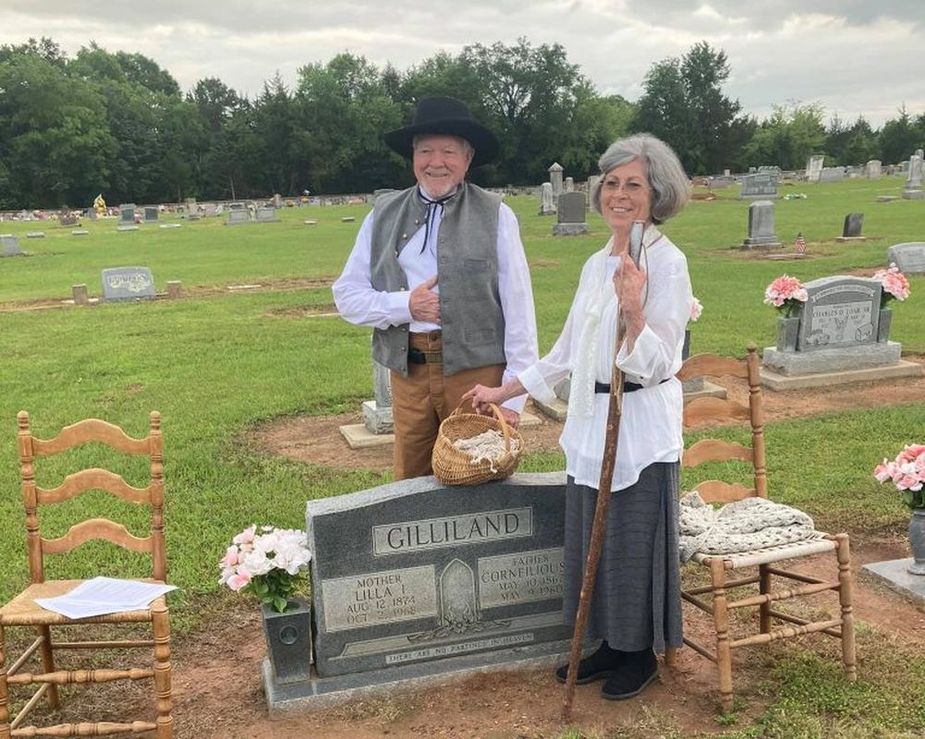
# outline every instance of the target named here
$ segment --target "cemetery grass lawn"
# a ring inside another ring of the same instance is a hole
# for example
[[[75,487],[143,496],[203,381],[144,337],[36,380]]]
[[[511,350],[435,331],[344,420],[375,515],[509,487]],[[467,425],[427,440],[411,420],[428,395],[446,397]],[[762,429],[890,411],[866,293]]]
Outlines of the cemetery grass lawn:
[[[36,435],[47,438],[77,419],[94,416],[122,425],[131,436],[145,434],[149,410],[160,410],[165,441],[169,578],[181,590],[171,598],[172,624],[179,642],[218,628],[232,650],[241,646],[222,613],[246,620],[256,609],[248,600],[219,593],[217,561],[233,535],[252,522],[302,528],[305,501],[367,488],[390,481],[388,473],[298,462],[263,452],[246,443],[248,432],[264,422],[298,416],[323,416],[356,411],[372,387],[368,332],[326,315],[332,303],[328,285],[344,263],[366,206],[283,209],[280,223],[227,227],[219,217],[164,230],[149,225],[131,233],[116,233],[114,220],[84,223],[91,235],[77,238],[56,224],[2,223],[2,231],[18,233],[31,256],[0,259],[0,490],[0,601],[9,598],[27,579],[15,427],[16,411],[29,410]],[[695,292],[704,305],[704,316],[692,326],[693,350],[742,355],[749,340],[761,347],[774,343],[776,314],[761,302],[765,285],[784,271],[804,281],[836,273],[870,274],[882,266],[890,244],[921,239],[925,213],[916,201],[874,202],[876,195],[902,191],[899,177],[791,188],[809,194],[807,200],[777,201],[777,233],[786,245],[802,230],[813,259],[774,263],[734,248],[744,239],[748,203],[723,190],[713,202],[696,201],[663,229],[687,253]],[[871,478],[873,465],[925,434],[925,401],[892,406],[888,385],[881,385],[882,403],[877,408],[769,422],[766,428],[772,497],[808,510],[822,527],[848,530],[856,542],[890,541],[900,548],[907,515],[896,494]],[[754,661],[747,700],[729,730],[739,736],[912,735],[925,731],[922,691],[894,687],[921,685],[925,660],[902,636],[883,635],[874,612],[860,625],[861,682],[845,685],[829,652],[817,660],[815,647],[780,650],[770,662]],[[552,238],[552,218],[536,216],[536,198],[509,198],[519,217],[533,277],[541,351],[549,350],[567,313],[581,264],[607,239],[601,218],[591,213],[589,237]],[[76,283],[86,283],[91,296],[98,295],[100,269],[128,265],[150,266],[160,293],[168,280],[182,280],[186,298],[137,304],[56,307]],[[49,576],[63,577],[102,573],[129,577],[146,573],[137,557],[88,544],[66,565],[49,561]],[[913,277],[911,299],[894,307],[892,334],[910,354],[925,354],[925,277]],[[99,493],[51,508],[42,519],[45,535],[57,536],[89,509],[108,515],[124,506]],[[845,214],[864,211],[866,243],[835,244]],[[523,471],[562,468],[560,454],[541,451],[527,456]],[[69,464],[108,466],[110,458],[93,446],[73,451]],[[710,687],[699,684],[692,694],[672,687],[670,703],[701,700]],[[651,731],[673,737],[672,716],[652,716]],[[624,736],[613,725],[599,731],[590,722],[575,736]],[[120,466],[130,484],[144,482],[144,465]],[[39,484],[54,484],[63,465],[39,470]],[[144,517],[128,510],[133,530],[144,532]],[[25,231],[43,229],[44,240],[24,240]],[[706,709],[705,730],[720,729]],[[246,290],[227,289],[244,284],[264,286]],[[356,223],[340,223],[343,215],[355,215]]]

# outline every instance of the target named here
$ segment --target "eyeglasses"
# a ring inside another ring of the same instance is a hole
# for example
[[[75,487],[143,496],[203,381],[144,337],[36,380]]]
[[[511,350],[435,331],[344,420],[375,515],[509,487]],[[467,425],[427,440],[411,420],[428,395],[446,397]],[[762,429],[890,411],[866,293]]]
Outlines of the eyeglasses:
[[[602,190],[611,193],[615,193],[621,190],[630,196],[642,194],[649,189],[649,185],[640,180],[630,180],[622,183],[617,179],[613,179],[607,178],[602,184]]]

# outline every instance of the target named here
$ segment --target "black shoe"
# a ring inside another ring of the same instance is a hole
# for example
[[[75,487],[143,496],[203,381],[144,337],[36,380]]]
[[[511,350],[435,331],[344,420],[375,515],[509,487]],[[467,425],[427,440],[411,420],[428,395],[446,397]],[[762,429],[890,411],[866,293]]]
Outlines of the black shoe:
[[[657,676],[658,672],[656,659],[652,649],[639,652],[624,653],[626,656],[621,665],[606,681],[602,688],[602,697],[609,700],[624,700],[635,696],[642,692]]]
[[[606,678],[614,674],[620,666],[626,653],[611,649],[605,642],[597,651],[587,657],[580,660],[578,667],[577,685],[582,685]],[[566,683],[569,664],[565,664],[556,669],[555,674],[556,680],[561,683]]]

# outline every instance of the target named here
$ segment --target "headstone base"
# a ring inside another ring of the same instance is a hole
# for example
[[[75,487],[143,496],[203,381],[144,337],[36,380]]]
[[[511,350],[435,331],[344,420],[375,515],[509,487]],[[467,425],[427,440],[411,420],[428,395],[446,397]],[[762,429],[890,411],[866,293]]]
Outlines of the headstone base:
[[[800,260],[809,258],[809,255],[802,253],[787,253],[783,254],[768,254],[764,256],[765,259],[775,261],[783,261]]]
[[[685,404],[697,399],[705,397],[714,397],[724,399],[728,396],[725,388],[700,378],[695,378],[682,384],[683,392],[683,400]]]
[[[914,560],[910,558],[870,563],[863,565],[863,569],[876,577],[893,590],[921,601],[925,601],[925,576],[911,574],[907,570],[908,566],[912,564]]]
[[[135,225],[121,225],[117,227],[117,231],[120,232],[135,231],[139,230],[139,226]]]
[[[925,191],[919,190],[905,190],[902,194],[902,199],[915,200],[925,199]]]
[[[820,349],[805,351],[781,351],[774,347],[766,347],[763,352],[762,368],[788,376],[838,372],[896,365],[901,360],[901,343],[889,341],[890,342],[857,345],[851,347]]]
[[[457,657],[434,662],[400,666],[327,678],[313,677],[306,681],[280,685],[275,682],[269,660],[265,658],[262,667],[263,682],[270,718],[277,719],[324,709],[353,700],[378,698],[409,690],[463,680],[479,673],[506,671],[520,671],[554,666],[566,662],[571,645],[570,640],[560,640],[499,651]]]
[[[45,232],[26,232],[26,238],[29,239],[45,238]]]
[[[379,408],[375,400],[362,402],[362,411],[364,419],[364,425],[372,434],[392,434],[393,430],[392,406],[386,406]]]
[[[796,376],[786,376],[762,367],[760,373],[762,386],[772,391],[781,391],[814,387],[821,387],[858,382],[871,382],[883,380],[891,380],[903,377],[917,377],[925,375],[925,367],[914,362],[900,361],[896,365],[838,372],[826,372]]]
[[[589,233],[589,228],[587,224],[569,223],[558,223],[553,226],[552,232],[554,236],[568,236],[583,235]]]
[[[543,216],[547,216],[556,215],[557,212],[555,208],[540,208],[537,215]]]
[[[843,236],[835,238],[837,242],[861,242],[866,241],[866,237],[860,236],[854,237],[850,237]]]
[[[876,202],[891,202],[897,200],[898,198],[897,196],[889,195],[881,195],[876,197]]]
[[[746,238],[743,242],[742,249],[761,248],[780,248],[783,244],[775,238]]]
[[[535,398],[531,399],[534,404],[543,414],[552,419],[558,421],[564,421],[566,417],[567,413],[568,402],[557,397],[550,403],[546,403]]]
[[[394,433],[375,434],[368,429],[364,423],[339,426],[339,431],[344,438],[351,449],[361,449],[386,445],[394,443]]]

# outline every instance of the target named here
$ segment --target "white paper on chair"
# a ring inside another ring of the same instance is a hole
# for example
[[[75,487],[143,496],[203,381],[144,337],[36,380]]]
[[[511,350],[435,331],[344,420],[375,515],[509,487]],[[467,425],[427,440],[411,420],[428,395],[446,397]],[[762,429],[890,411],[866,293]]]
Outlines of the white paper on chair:
[[[176,586],[139,581],[104,577],[96,577],[82,583],[66,594],[57,597],[36,599],[35,602],[43,608],[63,615],[72,619],[76,619],[115,613],[132,611],[147,608],[151,601],[164,594],[176,589]]]

